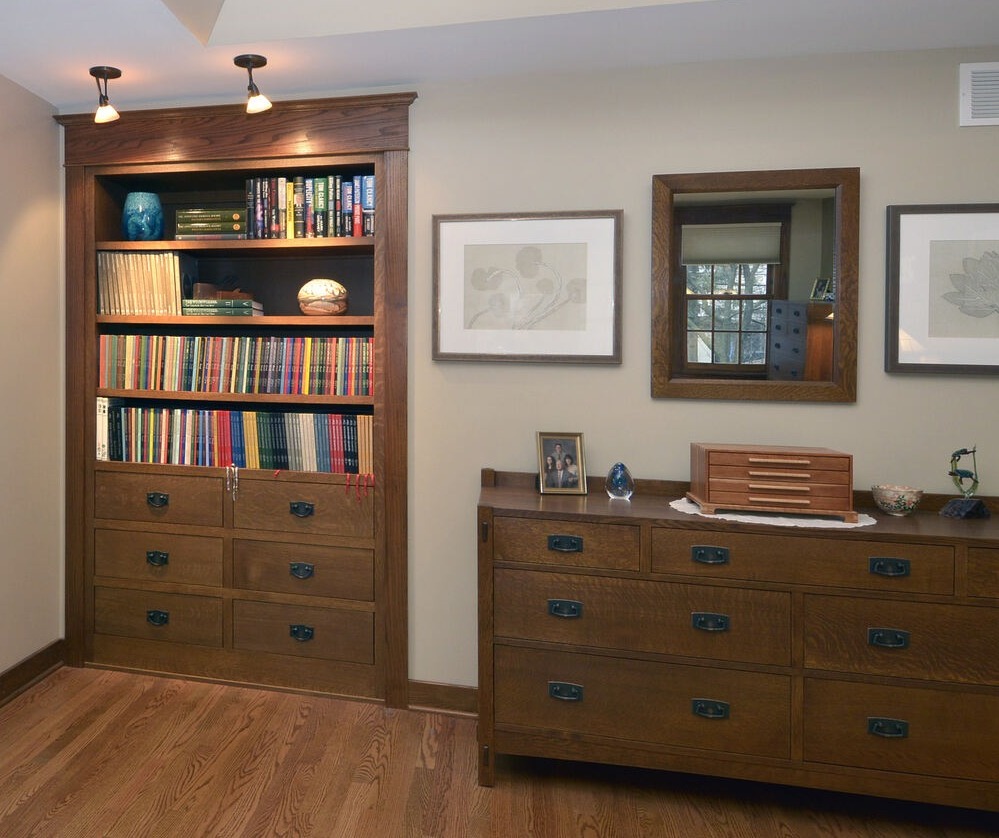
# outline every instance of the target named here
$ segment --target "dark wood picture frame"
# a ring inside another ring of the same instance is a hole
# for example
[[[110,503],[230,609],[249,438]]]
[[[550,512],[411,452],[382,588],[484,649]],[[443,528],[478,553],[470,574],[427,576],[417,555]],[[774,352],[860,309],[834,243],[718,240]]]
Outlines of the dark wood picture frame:
[[[999,319],[999,283],[995,278],[999,269],[999,203],[979,204],[889,205],[886,211],[886,306],[885,371],[890,373],[999,375],[999,339],[984,336],[982,324],[994,316]]]

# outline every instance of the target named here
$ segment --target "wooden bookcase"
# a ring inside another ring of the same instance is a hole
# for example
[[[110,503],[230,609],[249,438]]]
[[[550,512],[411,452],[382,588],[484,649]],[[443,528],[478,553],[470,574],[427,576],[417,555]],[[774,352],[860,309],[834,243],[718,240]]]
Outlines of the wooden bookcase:
[[[397,94],[277,103],[268,113],[247,116],[238,105],[133,112],[113,124],[95,125],[90,114],[56,117],[65,130],[67,346],[66,640],[68,663],[150,671],[355,696],[407,705],[407,299],[407,210],[408,112],[415,93]],[[98,397],[123,406],[152,409],[338,414],[371,417],[370,477],[304,470],[179,465],[167,458],[146,462],[111,462],[97,458]],[[220,337],[371,337],[373,385],[368,395],[266,394],[99,388],[98,367],[101,336],[114,334]],[[332,175],[374,174],[376,185],[375,235],[363,237],[174,241],[173,214],[178,207],[241,205],[247,178]],[[98,314],[98,253],[148,253],[177,251],[196,266],[200,281],[235,283],[265,303],[264,317],[231,317]],[[155,192],[165,207],[162,241],[125,241],[120,229],[124,198],[132,191]],[[315,276],[340,280],[350,291],[350,308],[345,316],[303,316],[296,305],[298,288]]]

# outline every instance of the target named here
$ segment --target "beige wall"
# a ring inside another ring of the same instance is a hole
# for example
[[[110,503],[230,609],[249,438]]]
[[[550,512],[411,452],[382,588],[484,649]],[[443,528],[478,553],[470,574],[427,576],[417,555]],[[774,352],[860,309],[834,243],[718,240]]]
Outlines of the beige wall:
[[[411,678],[470,686],[476,683],[476,597],[474,517],[480,466],[533,471],[535,431],[583,431],[588,473],[602,474],[619,459],[638,477],[688,479],[690,441],[826,445],[854,454],[856,488],[878,481],[906,482],[945,494],[953,489],[946,475],[951,450],[977,443],[983,493],[999,496],[999,380],[989,377],[890,376],[883,372],[885,205],[999,201],[999,127],[958,128],[958,63],[999,59],[998,48],[966,52],[943,51],[680,66],[638,72],[422,87],[412,112],[410,291],[410,476]],[[858,400],[854,405],[769,404],[650,399],[650,179],[655,173],[859,165],[861,172],[860,324]],[[614,368],[431,361],[432,214],[624,208],[623,364]]]
[[[59,130],[52,118],[53,107],[0,76],[0,146],[3,150],[3,188],[0,193],[0,359],[0,459],[4,474],[0,486],[0,673],[62,636],[62,521],[63,499],[62,464],[62,232]]]

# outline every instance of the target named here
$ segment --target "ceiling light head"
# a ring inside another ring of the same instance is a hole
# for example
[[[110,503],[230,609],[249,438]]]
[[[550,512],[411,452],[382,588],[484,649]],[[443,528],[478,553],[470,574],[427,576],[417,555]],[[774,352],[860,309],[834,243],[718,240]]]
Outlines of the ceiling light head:
[[[95,123],[101,124],[117,120],[119,115],[116,109],[110,104],[108,96],[108,80],[120,78],[123,72],[117,68],[103,65],[91,67],[88,73],[95,78],[99,93],[99,104],[95,116]]]
[[[272,104],[259,90],[254,82],[252,73],[253,69],[263,67],[268,63],[265,56],[253,54],[245,54],[237,56],[233,59],[235,65],[248,71],[248,94],[246,108],[248,114],[260,113],[271,108]]]

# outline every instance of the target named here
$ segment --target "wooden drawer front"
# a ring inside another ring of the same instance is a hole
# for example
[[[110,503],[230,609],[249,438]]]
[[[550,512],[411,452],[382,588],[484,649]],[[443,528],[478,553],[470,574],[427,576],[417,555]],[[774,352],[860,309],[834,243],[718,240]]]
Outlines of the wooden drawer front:
[[[810,679],[805,679],[804,754],[805,761],[945,777],[999,781],[999,696],[928,689],[917,689]]]
[[[222,598],[137,590],[129,590],[98,586],[95,590],[95,633],[215,647],[222,647]]]
[[[954,594],[954,549],[950,546],[907,544],[834,538],[699,532],[656,527],[652,531],[652,568],[654,572],[689,575],[701,578],[717,578],[917,593]]]
[[[365,549],[235,539],[233,544],[235,586],[239,588],[284,593],[293,593],[369,601],[373,600],[373,551]]]
[[[235,526],[239,528],[307,534],[370,537],[373,532],[373,492],[358,494],[352,486],[348,491],[344,485],[302,482],[252,480],[240,479],[238,499],[234,506]]]
[[[741,505],[757,504],[765,506],[777,503],[801,506],[805,510],[812,508],[827,509],[831,507],[839,508],[844,504],[851,503],[852,491],[848,486],[831,484],[753,481],[720,479],[712,479],[709,485],[709,501],[718,504],[737,503]]]
[[[234,647],[238,649],[287,655],[370,664],[374,663],[374,618],[371,612],[246,601],[234,601]]]
[[[657,653],[777,665],[790,665],[790,595],[785,593],[545,573],[531,571],[497,570],[494,575],[494,632],[496,636],[573,644],[581,646]]]
[[[968,567],[967,574],[969,595],[975,597],[984,597],[999,598],[999,549],[985,548],[968,548]]]
[[[802,451],[781,452],[777,451],[763,451],[713,450],[708,452],[708,460],[711,476],[716,476],[715,467],[733,467],[747,470],[747,476],[753,475],[768,476],[768,478],[789,476],[794,479],[811,479],[821,482],[816,477],[821,473],[834,472],[845,476],[835,482],[849,482],[849,476],[852,470],[852,460],[849,456],[841,455],[813,454]]]
[[[208,526],[221,526],[223,522],[223,481],[217,477],[104,472],[98,471],[95,476],[95,518]]]
[[[507,725],[659,744],[783,758],[789,757],[790,678],[779,675],[731,671],[582,654],[497,646],[495,650],[495,724]]]
[[[140,531],[96,529],[95,534],[95,575],[145,581],[155,581],[214,586],[222,586],[222,539]]]
[[[497,517],[494,526],[494,562],[520,562],[637,571],[639,567],[640,531],[638,526],[584,523],[569,521]]]
[[[999,684],[999,611],[986,607],[871,600],[807,595],[804,599],[805,665],[811,668],[968,683]]]

